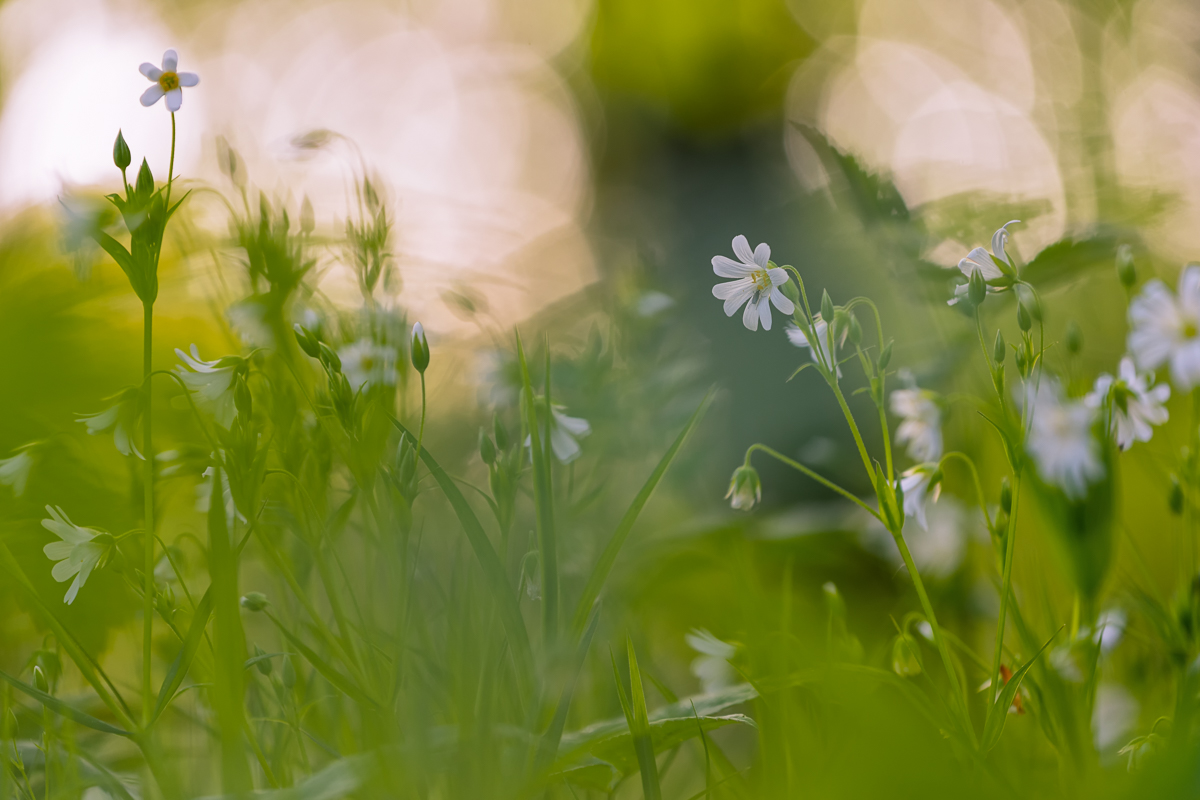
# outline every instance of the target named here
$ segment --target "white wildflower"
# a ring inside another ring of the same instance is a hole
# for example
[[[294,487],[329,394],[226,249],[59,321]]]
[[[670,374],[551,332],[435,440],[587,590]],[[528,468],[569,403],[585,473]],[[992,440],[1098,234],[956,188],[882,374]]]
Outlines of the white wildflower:
[[[95,435],[112,431],[115,446],[119,452],[126,456],[133,454],[139,458],[143,458],[135,442],[135,426],[141,414],[142,392],[136,388],[128,388],[112,398],[118,401],[101,412],[88,415],[77,414],[77,423],[86,424],[88,435]]]
[[[581,447],[578,440],[587,436],[592,432],[587,420],[566,415],[564,406],[552,404],[550,440],[551,448],[560,463],[567,464],[573,461],[581,455]],[[525,447],[532,447],[532,436],[526,436]],[[545,426],[541,426],[542,442],[545,436]]]
[[[828,331],[828,324],[818,311],[813,318],[814,334],[817,340],[817,347],[813,348],[804,329],[794,324],[790,324],[785,331],[789,340],[795,347],[810,348],[812,358],[815,363],[830,366],[835,363],[837,349],[844,345],[848,332],[843,330],[840,336],[836,337],[831,352]],[[840,366],[837,371],[839,378],[841,375]]]
[[[732,246],[738,261],[720,255],[712,257],[713,272],[721,277],[736,279],[729,282],[714,285],[712,292],[715,297],[724,301],[724,311],[730,317],[745,303],[743,323],[748,330],[756,331],[760,323],[765,330],[770,330],[772,326],[770,304],[774,304],[779,311],[790,316],[795,310],[793,303],[778,289],[789,280],[786,270],[771,265],[769,245],[761,243],[752,252],[745,236],[739,235],[733,239]]]
[[[1041,378],[1038,386],[1026,385],[1027,402],[1031,405],[1031,417],[1025,445],[1033,458],[1043,479],[1049,483],[1058,486],[1072,500],[1080,500],[1086,495],[1088,484],[1102,478],[1105,474],[1098,443],[1092,432],[1096,411],[1083,402],[1065,399],[1057,379],[1046,376]]]
[[[1177,296],[1160,280],[1150,280],[1129,306],[1129,319],[1131,330],[1128,336],[1128,348],[1140,370],[1156,369],[1165,363],[1169,364],[1172,380],[1180,390],[1188,390],[1200,384],[1200,265],[1189,265],[1180,274]]]
[[[23,494],[33,462],[32,456],[28,447],[20,449],[15,455],[5,459],[0,459],[0,485],[6,485],[11,488],[15,496],[19,496]]]
[[[196,344],[191,344],[191,356],[177,348],[175,352],[189,369],[177,366],[176,371],[193,395],[197,405],[209,411],[221,426],[228,429],[236,416],[236,409],[233,388],[237,371],[245,366],[245,360],[237,356],[228,356],[212,361],[201,360]]]
[[[397,354],[394,348],[379,344],[369,339],[361,339],[340,349],[338,355],[342,365],[342,369],[352,389],[357,390],[365,385],[369,388],[377,386],[394,386],[397,380],[396,368]]]
[[[691,662],[690,670],[700,681],[703,691],[709,693],[731,685],[734,681],[735,671],[730,662],[737,652],[737,646],[720,640],[706,629],[693,629],[684,636],[687,644],[700,655]]]
[[[943,442],[941,428],[941,410],[933,393],[915,388],[894,390],[890,396],[891,411],[902,420],[896,431],[897,443],[906,444],[908,453],[913,459],[921,462],[936,461],[942,456]]]
[[[165,96],[167,109],[173,113],[180,110],[182,102],[182,87],[195,87],[199,82],[199,77],[195,73],[177,72],[178,56],[175,50],[169,49],[164,52],[160,69],[145,61],[138,70],[154,84],[141,95],[140,101],[143,106],[149,107]]]
[[[56,562],[52,570],[52,576],[60,583],[76,577],[63,599],[65,603],[71,604],[94,570],[102,565],[110,553],[114,543],[111,535],[100,531],[75,525],[60,508],[46,506],[51,518],[42,520],[42,526],[58,536],[61,541],[48,543],[43,549],[44,554],[52,561]]]
[[[975,248],[958,262],[958,269],[969,280],[975,272],[979,272],[985,282],[1002,278],[1007,274],[1015,274],[1005,250],[1009,237],[1008,226],[1020,222],[1020,220],[1011,220],[996,231],[992,238],[992,254],[980,246]],[[955,297],[947,303],[953,306],[968,294],[968,284],[961,284],[955,287]],[[1000,291],[995,287],[989,286],[987,291]]]
[[[1135,441],[1148,442],[1153,434],[1152,426],[1165,424],[1169,416],[1164,404],[1170,397],[1170,386],[1165,383],[1150,387],[1154,379],[1153,374],[1138,374],[1131,358],[1127,356],[1121,360],[1116,378],[1108,374],[1103,374],[1096,379],[1093,390],[1084,399],[1089,408],[1100,409],[1111,402],[1111,429],[1115,434],[1118,446],[1123,450],[1129,449]]]
[[[749,465],[744,465],[735,470],[731,479],[725,498],[730,500],[732,509],[749,511],[756,503],[761,501],[761,482],[757,471]]]
[[[900,486],[903,492],[903,510],[906,517],[914,517],[923,529],[928,530],[927,508],[930,498],[935,503],[940,495],[941,485],[940,479],[935,483],[933,479],[937,471],[933,465],[922,464],[911,468],[900,475]]]

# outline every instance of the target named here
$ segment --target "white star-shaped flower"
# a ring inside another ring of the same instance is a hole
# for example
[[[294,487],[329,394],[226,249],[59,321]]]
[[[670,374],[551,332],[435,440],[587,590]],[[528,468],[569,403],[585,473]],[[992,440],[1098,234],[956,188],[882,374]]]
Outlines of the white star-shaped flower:
[[[114,543],[111,535],[96,530],[75,525],[60,508],[46,506],[51,518],[42,520],[42,526],[58,536],[61,541],[48,543],[42,550],[48,558],[56,563],[52,569],[52,575],[57,582],[64,582],[75,577],[64,598],[64,603],[71,604],[94,570],[102,564],[109,554]]]
[[[714,256],[712,262],[714,273],[719,276],[736,280],[715,285],[712,292],[715,297],[724,301],[724,311],[730,317],[745,303],[743,323],[748,330],[756,331],[760,323],[765,331],[772,328],[771,303],[783,314],[791,315],[795,311],[794,304],[777,288],[787,283],[788,277],[786,270],[770,265],[770,247],[765,243],[760,243],[752,252],[745,236],[739,235],[732,240],[733,251],[739,260],[735,261],[725,256]]]
[[[985,282],[1001,278],[1007,273],[1015,274],[1005,250],[1009,237],[1008,226],[1020,222],[1020,220],[1010,220],[992,235],[992,254],[980,246],[975,248],[958,262],[958,269],[969,280],[976,271],[980,272]],[[955,297],[947,303],[953,305],[968,293],[968,284],[959,284],[955,290]],[[989,286],[987,291],[998,291],[997,288]]]
[[[166,97],[166,106],[171,113],[179,111],[182,103],[182,87],[195,87],[199,82],[199,77],[194,73],[177,71],[178,56],[175,50],[169,49],[164,52],[161,69],[148,62],[141,63],[139,70],[145,77],[154,83],[141,96],[140,101],[143,106],[148,107],[153,105],[161,98]]]
[[[379,344],[369,339],[361,339],[339,350],[338,355],[341,361],[343,371],[352,389],[357,390],[365,384],[368,388],[376,386],[392,386],[396,384],[397,378],[396,370],[397,354],[394,348]]]
[[[785,331],[789,340],[794,346],[810,349],[813,361],[818,364],[822,364],[822,358],[827,366],[836,364],[836,350],[844,344],[848,334],[844,328],[833,343],[833,348],[831,352],[828,331],[828,325],[819,312],[813,315],[814,331],[817,342],[817,347],[813,348],[804,329],[794,324],[790,324]],[[841,371],[839,366],[836,373],[841,377]]]
[[[1164,404],[1170,398],[1170,386],[1164,383],[1151,387],[1154,374],[1138,374],[1132,358],[1126,356],[1121,360],[1116,378],[1108,374],[1103,374],[1096,379],[1093,390],[1085,398],[1085,402],[1090,408],[1099,409],[1111,400],[1111,429],[1115,434],[1118,446],[1123,450],[1129,449],[1135,441],[1147,442],[1152,438],[1153,426],[1164,424],[1170,416]]]
[[[735,645],[720,640],[707,630],[695,628],[685,635],[685,640],[689,646],[699,654],[691,663],[690,670],[699,680],[705,693],[710,693],[730,685],[734,682],[735,672],[729,661],[736,655],[737,649]]]
[[[900,486],[903,492],[903,508],[905,516],[914,517],[923,529],[928,530],[927,509],[930,500],[936,502],[940,494],[941,486],[940,480],[930,491],[930,485],[935,472],[935,465],[922,464],[911,468],[900,475]]]
[[[1160,280],[1150,280],[1129,306],[1130,332],[1128,336],[1128,348],[1140,370],[1153,370],[1168,362],[1172,380],[1180,390],[1188,390],[1200,384],[1200,265],[1189,265],[1180,274],[1177,296]]]
[[[143,458],[134,440],[134,432],[137,421],[141,414],[142,392],[135,388],[129,388],[117,395],[118,402],[100,412],[89,415],[77,415],[77,422],[85,424],[89,435],[94,435],[112,430],[115,447],[124,455],[134,454],[139,458]]]
[[[193,342],[190,355],[177,348],[174,353],[191,369],[177,367],[176,372],[191,391],[199,407],[207,409],[222,427],[228,429],[236,416],[236,408],[233,387],[236,372],[245,361],[239,356],[228,356],[212,361],[205,361],[200,358],[197,347]]]
[[[569,464],[581,455],[582,449],[578,441],[591,433],[590,425],[586,419],[565,415],[565,406],[552,404],[550,440],[551,448],[558,460],[564,464]],[[526,447],[532,447],[532,438],[528,435],[524,443]],[[539,426],[544,441],[545,427]]]
[[[915,387],[893,391],[890,396],[891,412],[902,419],[895,436],[898,443],[906,444],[909,455],[915,460],[923,462],[938,460],[942,454],[941,410],[932,393]]]
[[[1044,481],[1060,487],[1069,499],[1078,500],[1086,496],[1088,484],[1099,480],[1105,473],[1098,443],[1092,431],[1097,412],[1082,401],[1064,399],[1060,384],[1053,377],[1043,376],[1036,388],[1032,385],[1026,385],[1026,398],[1032,409],[1026,444]]]
[[[34,461],[27,447],[22,449],[14,455],[5,459],[0,459],[0,485],[7,485],[11,488],[15,497],[23,494]]]

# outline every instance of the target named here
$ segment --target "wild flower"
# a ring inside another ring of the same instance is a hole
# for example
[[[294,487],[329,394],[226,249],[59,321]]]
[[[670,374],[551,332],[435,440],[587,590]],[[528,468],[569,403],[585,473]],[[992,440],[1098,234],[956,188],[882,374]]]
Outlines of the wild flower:
[[[227,356],[211,361],[204,361],[199,355],[197,347],[193,342],[190,355],[177,348],[175,353],[188,369],[177,367],[176,372],[191,392],[198,406],[208,411],[221,426],[228,429],[236,416],[234,381],[238,371],[246,368],[246,360],[237,356]]]
[[[554,404],[551,409],[550,434],[551,449],[561,464],[569,464],[581,455],[582,448],[578,440],[591,434],[591,427],[586,419],[565,415],[566,406]],[[532,437],[526,436],[525,447],[531,447]],[[545,428],[539,425],[543,436],[545,436]]]
[[[65,603],[71,604],[94,570],[102,566],[111,553],[114,543],[113,537],[104,532],[75,525],[60,508],[45,506],[51,518],[42,520],[42,526],[59,537],[60,541],[44,545],[43,552],[50,560],[56,562],[51,573],[54,579],[60,583],[76,577],[63,599]]]
[[[789,340],[795,347],[810,348],[812,358],[815,363],[821,364],[822,360],[828,365],[836,363],[837,349],[846,343],[847,331],[841,331],[839,336],[835,336],[831,351],[828,333],[828,324],[822,317],[821,311],[813,315],[814,334],[817,340],[817,347],[813,348],[804,329],[794,324],[790,324],[785,331]],[[839,366],[837,373],[840,378],[841,371]]]
[[[140,72],[153,83],[141,96],[140,101],[143,106],[149,107],[165,96],[167,109],[173,113],[180,110],[182,102],[182,87],[195,87],[199,82],[199,77],[194,73],[177,71],[178,63],[178,56],[175,50],[169,49],[164,52],[160,69],[149,62],[142,63],[139,68]]]
[[[77,422],[85,424],[89,435],[95,435],[111,431],[117,450],[125,456],[136,455],[139,459],[143,457],[136,444],[134,435],[136,423],[142,412],[142,393],[139,389],[131,387],[110,398],[117,401],[103,411],[88,415],[77,415]]]
[[[21,496],[24,492],[33,462],[29,446],[20,449],[11,457],[4,459],[0,459],[0,485],[5,485],[11,488],[15,496]]]
[[[1111,429],[1121,450],[1129,449],[1135,441],[1148,442],[1153,434],[1153,426],[1164,424],[1170,415],[1164,405],[1170,396],[1170,386],[1164,383],[1151,387],[1154,379],[1153,374],[1138,373],[1131,358],[1127,356],[1120,361],[1117,378],[1105,373],[1096,379],[1093,390],[1084,399],[1089,408],[1100,409],[1111,403]]]
[[[936,467],[929,464],[919,464],[902,473],[900,480],[900,486],[903,493],[903,509],[906,517],[913,517],[923,529],[928,530],[927,506],[930,500],[936,502],[940,494],[941,487],[940,476]]]
[[[1174,295],[1161,280],[1151,280],[1143,288],[1142,292],[1131,302],[1128,313],[1131,330],[1128,336],[1128,348],[1140,370],[1153,370],[1169,362],[1171,378],[1177,388],[1187,391],[1200,384],[1200,265],[1188,265],[1179,276],[1178,293]]]
[[[684,638],[688,645],[699,654],[691,663],[690,670],[699,680],[704,692],[709,693],[726,687],[732,684],[736,673],[730,662],[737,652],[737,647],[719,639],[706,629],[693,628]]]
[[[770,260],[770,247],[765,243],[760,243],[752,252],[745,236],[739,235],[732,240],[732,248],[739,261],[720,255],[712,257],[713,272],[718,276],[735,280],[715,285],[712,292],[715,297],[724,301],[724,309],[727,316],[732,316],[744,303],[743,323],[748,330],[756,331],[760,323],[765,331],[772,328],[771,303],[780,311],[789,316],[795,312],[794,304],[778,289],[789,280],[786,270],[774,266]]]
[[[970,280],[977,271],[985,282],[997,281],[1005,277],[1015,275],[1015,270],[1010,262],[1005,250],[1009,237],[1008,226],[1020,222],[1020,220],[1010,220],[994,233],[991,241],[992,253],[981,247],[974,248],[958,262],[958,270]],[[949,305],[954,305],[967,295],[969,284],[961,284],[955,287],[955,297],[949,301]],[[989,285],[987,291],[1003,291],[1000,287]]]
[[[1083,401],[1064,399],[1060,383],[1052,377],[1043,376],[1036,385],[1026,385],[1026,400],[1030,407],[1030,422],[1026,440],[1026,447],[1032,456],[1043,479],[1049,483],[1059,487],[1072,500],[1082,499],[1086,495],[1088,484],[1103,478],[1105,471],[1100,456],[1100,447],[1092,431],[1097,412]]]
[[[941,428],[941,410],[933,393],[915,387],[893,391],[890,396],[891,411],[902,420],[896,431],[896,442],[907,445],[907,452],[915,460],[922,462],[936,461],[942,456],[943,442]]]
[[[756,503],[761,501],[761,482],[757,471],[747,464],[740,467],[733,473],[725,498],[730,499],[732,508],[736,510],[750,510]]]
[[[396,367],[397,355],[395,349],[364,338],[342,348],[338,352],[343,371],[352,389],[357,390],[365,385],[369,388],[377,386],[391,386],[396,384],[397,378]]]

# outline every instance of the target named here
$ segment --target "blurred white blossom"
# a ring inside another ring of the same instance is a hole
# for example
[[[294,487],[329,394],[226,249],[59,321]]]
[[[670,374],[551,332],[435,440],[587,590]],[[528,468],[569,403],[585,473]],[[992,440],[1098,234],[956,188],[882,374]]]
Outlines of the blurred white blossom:
[[[191,392],[198,406],[208,411],[222,427],[229,428],[236,416],[233,383],[237,369],[242,365],[244,360],[236,356],[228,356],[212,361],[201,360],[197,347],[193,342],[190,355],[177,348],[175,353],[189,369],[177,367],[176,372]]]
[[[733,239],[732,246],[738,261],[719,255],[712,258],[713,271],[717,276],[736,279],[715,285],[712,292],[715,297],[724,301],[724,311],[730,317],[745,303],[743,323],[748,330],[756,331],[760,323],[765,331],[772,328],[771,303],[783,314],[790,315],[795,311],[794,304],[778,289],[789,280],[786,270],[770,266],[770,247],[765,243],[760,243],[752,252],[745,236],[739,235]]]
[[[129,388],[114,397],[118,401],[99,413],[88,415],[77,415],[77,423],[86,424],[88,435],[95,435],[111,431],[117,450],[125,456],[136,455],[139,459],[143,457],[136,444],[134,435],[136,422],[141,413],[141,404],[142,392],[136,388]]]
[[[1044,375],[1036,385],[1026,385],[1026,400],[1030,407],[1030,422],[1026,440],[1026,447],[1033,457],[1039,472],[1045,481],[1058,487],[1072,500],[1082,499],[1086,495],[1088,484],[1102,478],[1105,472],[1101,459],[1099,444],[1092,432],[1096,411],[1081,401],[1064,398],[1058,380]]]
[[[356,390],[365,385],[369,388],[377,386],[391,386],[396,384],[397,378],[396,370],[397,354],[394,348],[377,343],[369,339],[361,339],[337,351],[343,371],[352,389]]]
[[[890,396],[891,411],[902,420],[897,429],[896,436],[897,443],[906,444],[909,455],[915,460],[923,462],[937,461],[942,456],[943,444],[941,428],[941,411],[933,393],[915,387],[893,391]]]
[[[823,358],[825,363],[831,365],[836,363],[836,350],[845,343],[846,335],[845,330],[833,343],[833,348],[831,352],[828,331],[828,325],[819,312],[813,316],[814,328],[814,334],[817,340],[817,348],[813,348],[804,329],[799,327],[793,323],[787,327],[786,334],[790,342],[796,347],[809,348],[814,362],[820,364]],[[836,373],[841,377],[841,371],[839,366]]]
[[[51,573],[54,579],[60,583],[76,577],[63,599],[65,603],[71,604],[94,570],[106,560],[114,543],[111,536],[100,531],[75,525],[60,508],[45,506],[51,518],[42,520],[42,526],[59,537],[60,541],[44,545],[43,552],[50,560],[56,562]]]
[[[1180,390],[1188,390],[1200,384],[1200,265],[1189,265],[1180,274],[1177,296],[1160,280],[1151,280],[1131,303],[1129,309],[1130,332],[1128,336],[1128,348],[1140,370],[1152,370],[1169,363],[1172,380]]]
[[[0,485],[8,485],[16,497],[22,495],[25,489],[33,460],[28,448],[22,448],[14,455],[5,459],[0,459]]]
[[[580,456],[582,449],[578,441],[591,433],[590,425],[586,419],[572,417],[565,414],[565,406],[554,404],[551,409],[550,438],[551,449],[561,463],[568,464]],[[531,447],[532,441],[531,436],[526,436],[525,447]],[[545,435],[545,429],[542,425],[543,442]]]
[[[941,483],[931,487],[936,468],[925,463],[911,468],[900,475],[900,486],[903,492],[903,508],[905,516],[914,517],[923,529],[928,530],[927,508],[929,501],[936,502],[940,493]]]
[[[1020,222],[1020,220],[1011,220],[992,234],[992,254],[981,247],[976,247],[958,262],[958,268],[963,275],[969,279],[978,271],[986,282],[1003,277],[1006,272],[1013,274],[1013,269],[1005,250],[1009,236],[1008,226]],[[947,303],[953,305],[960,301],[968,293],[968,284],[961,284],[955,287],[955,297]],[[989,286],[987,291],[998,291],[997,288]]]
[[[732,684],[736,673],[730,662],[737,652],[736,646],[719,639],[707,630],[694,628],[684,636],[687,644],[700,655],[691,662],[690,670],[699,680],[704,692],[709,693],[728,686]]]
[[[1107,401],[1111,403],[1111,429],[1121,450],[1127,450],[1135,441],[1148,442],[1154,433],[1152,426],[1165,424],[1169,415],[1164,403],[1170,398],[1170,386],[1165,383],[1150,387],[1154,379],[1153,374],[1137,374],[1132,357],[1125,356],[1121,360],[1116,378],[1106,373],[1097,378],[1092,392],[1086,396],[1085,401],[1088,406],[1095,409],[1102,409]]]

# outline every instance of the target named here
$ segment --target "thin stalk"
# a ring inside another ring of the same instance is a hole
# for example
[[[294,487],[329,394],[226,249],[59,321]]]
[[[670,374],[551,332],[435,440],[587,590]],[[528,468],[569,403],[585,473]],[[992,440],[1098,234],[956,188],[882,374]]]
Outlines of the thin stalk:
[[[746,464],[749,465],[751,454],[756,451],[764,452],[781,462],[799,471],[803,474],[858,505],[882,523],[884,522],[880,514],[856,496],[802,464],[780,453],[765,445],[755,443],[746,452]]]
[[[152,370],[153,304],[144,302],[144,405],[143,480],[145,531],[144,539],[143,632],[143,699],[142,719],[144,727],[151,723],[154,706],[154,691],[152,683],[152,653],[154,582],[154,453],[152,447],[152,398],[150,377]]]
[[[992,520],[986,506],[985,497],[976,467],[971,458],[962,452],[952,451],[945,454],[939,462],[939,469],[948,461],[952,459],[957,459],[966,465],[971,473],[979,505],[989,529],[992,529]]]
[[[1011,507],[1006,536],[1006,552],[1003,571],[1000,608],[997,626],[995,651],[991,676],[991,687],[993,695],[1000,690],[999,682],[1008,603],[1011,594],[1012,574],[1012,566],[1014,558],[1016,521],[1018,513],[1018,505],[1021,482],[1020,472],[1014,474],[1014,482]],[[992,703],[989,703],[988,713],[1007,713],[1007,709],[998,710],[991,708]]]
[[[836,397],[840,407],[849,425],[868,476],[872,479],[872,484],[876,485],[875,471],[871,463],[870,457],[855,421],[836,379],[836,371],[831,371],[827,380]]]
[[[173,177],[173,169],[175,153],[176,137],[176,125],[175,114],[173,111],[170,116],[172,129],[171,146],[167,186],[165,194],[165,206],[169,211],[170,205],[170,200]]]

